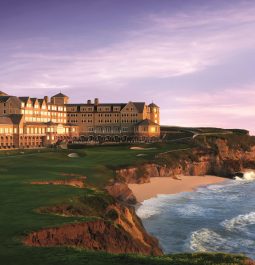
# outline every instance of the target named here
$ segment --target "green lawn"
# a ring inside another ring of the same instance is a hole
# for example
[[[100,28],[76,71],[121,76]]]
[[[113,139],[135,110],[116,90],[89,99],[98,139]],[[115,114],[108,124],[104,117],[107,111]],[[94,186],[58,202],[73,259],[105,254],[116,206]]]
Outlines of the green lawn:
[[[7,265],[25,265],[34,264],[38,265],[57,264],[68,264],[72,265],[87,264],[204,264],[224,264],[222,263],[216,263],[220,260],[226,264],[240,264],[244,257],[216,256],[214,255],[206,258],[209,263],[204,263],[206,259],[200,256],[196,258],[198,262],[192,263],[189,256],[167,256],[159,258],[133,256],[127,255],[113,255],[101,253],[90,252],[69,248],[45,248],[27,247],[23,245],[21,241],[24,236],[31,231],[37,230],[43,227],[47,227],[58,226],[64,223],[89,220],[93,217],[66,217],[49,214],[41,214],[36,211],[37,208],[59,204],[66,202],[71,203],[81,197],[91,192],[91,188],[102,189],[114,176],[114,168],[128,165],[141,164],[154,159],[155,154],[184,147],[184,143],[170,143],[164,145],[160,144],[146,145],[146,147],[156,147],[157,149],[142,151],[138,151],[130,150],[128,146],[98,147],[90,147],[82,150],[66,151],[26,151],[23,155],[16,151],[8,151],[8,155],[0,155],[0,264]],[[62,174],[73,173],[87,176],[86,182],[87,188],[81,189],[73,187],[56,185],[33,185],[29,183],[32,181],[51,180],[68,178]],[[70,158],[66,155],[71,152],[79,152],[80,158]],[[136,157],[140,153],[147,153],[146,157]]]

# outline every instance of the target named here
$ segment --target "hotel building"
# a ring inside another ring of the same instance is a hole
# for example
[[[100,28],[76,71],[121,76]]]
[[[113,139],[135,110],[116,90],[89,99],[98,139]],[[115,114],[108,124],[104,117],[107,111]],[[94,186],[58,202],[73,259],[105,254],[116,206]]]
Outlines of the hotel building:
[[[97,98],[93,103],[89,100],[84,104],[69,104],[69,99],[66,95],[59,93],[48,99],[48,96],[41,99],[26,97],[18,97],[8,95],[0,91],[0,149],[15,148],[27,148],[48,146],[63,141],[123,141],[129,139],[141,140],[146,138],[158,138],[160,135],[160,116],[159,107],[153,103],[147,106],[144,102],[112,103],[107,103],[101,104]]]

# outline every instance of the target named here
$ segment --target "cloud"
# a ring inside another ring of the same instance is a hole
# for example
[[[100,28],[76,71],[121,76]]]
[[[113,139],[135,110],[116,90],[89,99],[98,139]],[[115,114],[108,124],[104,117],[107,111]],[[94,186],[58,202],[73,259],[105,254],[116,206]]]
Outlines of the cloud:
[[[171,85],[171,80],[177,77],[181,78],[190,75],[206,70],[210,72],[210,67],[223,64],[236,55],[248,49],[254,50],[255,45],[255,3],[240,2],[234,6],[219,10],[203,8],[199,8],[174,14],[162,12],[155,14],[150,14],[136,21],[138,27],[127,29],[120,33],[118,40],[100,48],[84,49],[69,43],[60,42],[49,39],[29,39],[14,45],[7,45],[4,41],[0,43],[2,60],[0,68],[0,89],[15,94],[26,94],[40,96],[58,89],[69,92],[71,98],[75,89],[77,99],[84,95],[88,97],[95,95],[117,101],[132,97],[143,100],[157,97],[161,106],[162,122],[166,124],[189,126],[203,126],[234,127],[248,128],[255,133],[255,121],[254,117],[255,109],[253,101],[255,94],[255,83],[233,87],[223,87],[221,91],[209,93],[207,89],[197,92],[193,84],[190,88],[185,85],[185,94]],[[166,79],[170,87],[165,84],[163,89],[158,82],[154,82],[155,88],[146,89],[146,82],[152,79]],[[138,92],[138,85],[131,87],[137,79],[141,88]],[[77,36],[79,43],[83,42],[82,36]]]
[[[37,42],[31,41],[26,48],[20,44],[21,51],[10,53],[0,69],[1,82],[0,87],[22,87],[30,88],[34,87],[47,88],[47,86],[68,88],[73,87],[104,87],[109,90],[124,86],[131,80],[135,79],[158,78],[166,78],[191,74],[205,69],[213,65],[219,64],[241,50],[254,47],[255,41],[255,4],[246,5],[241,4],[222,10],[212,11],[203,9],[168,15],[163,13],[150,15],[137,22],[138,29],[130,29],[122,34],[122,41],[108,45],[109,46],[90,50],[80,50],[69,54],[65,49],[65,44],[59,44],[59,51],[54,53],[45,48],[47,41],[43,41],[43,52]],[[49,47],[55,46],[48,39]]]
[[[255,107],[253,99],[255,95],[255,83],[237,88],[227,88],[214,94],[202,92],[204,93],[197,92],[186,96],[181,95],[179,96],[173,97],[173,103],[171,108],[167,107],[167,103],[161,110],[162,118],[166,124],[173,124],[185,126],[209,126],[233,128],[233,127],[249,129],[255,135],[255,121],[254,119]]]

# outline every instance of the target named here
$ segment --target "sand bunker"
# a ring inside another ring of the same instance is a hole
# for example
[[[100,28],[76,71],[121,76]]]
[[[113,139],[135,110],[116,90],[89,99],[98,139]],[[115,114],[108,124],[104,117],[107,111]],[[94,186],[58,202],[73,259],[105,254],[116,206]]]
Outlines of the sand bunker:
[[[136,147],[130,147],[130,150],[153,150],[157,149],[153,147],[154,148],[150,148]]]
[[[75,153],[71,153],[67,155],[68,157],[73,158],[79,158],[80,157],[79,154]]]

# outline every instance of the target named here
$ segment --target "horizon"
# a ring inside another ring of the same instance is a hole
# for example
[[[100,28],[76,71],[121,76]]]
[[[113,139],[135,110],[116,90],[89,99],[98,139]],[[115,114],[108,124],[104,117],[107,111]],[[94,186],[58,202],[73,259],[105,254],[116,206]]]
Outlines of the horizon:
[[[255,2],[243,0],[228,1],[224,0],[204,1],[200,0],[182,1],[175,0],[171,1],[162,0],[156,2],[152,0],[129,1],[105,0],[83,1],[57,0],[49,1],[25,0],[21,2],[16,0],[8,1],[3,0],[0,4],[0,23],[4,25],[0,39],[0,54],[2,58],[2,64],[0,68],[0,90],[11,95],[38,97],[54,95],[60,91],[69,96],[72,103],[98,97],[101,102],[120,102],[137,101],[154,102],[161,107],[161,124],[177,126],[240,128],[249,130],[251,134],[255,134],[255,125],[253,96],[255,96],[255,77],[253,72],[255,59]]]

